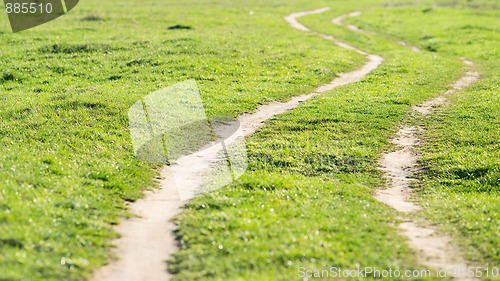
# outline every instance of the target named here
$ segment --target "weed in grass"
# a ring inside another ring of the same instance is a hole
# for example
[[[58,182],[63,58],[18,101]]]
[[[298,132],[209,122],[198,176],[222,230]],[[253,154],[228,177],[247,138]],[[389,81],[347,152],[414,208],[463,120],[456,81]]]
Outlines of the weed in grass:
[[[103,17],[98,14],[90,14],[80,19],[83,21],[105,21],[105,19]]]
[[[14,81],[21,82],[20,78],[12,72],[9,70],[7,70],[3,72],[0,77],[0,83],[2,83],[10,81]]]
[[[169,30],[182,29],[186,29],[188,30],[193,28],[190,26],[179,24],[176,25],[170,26],[168,28]]]

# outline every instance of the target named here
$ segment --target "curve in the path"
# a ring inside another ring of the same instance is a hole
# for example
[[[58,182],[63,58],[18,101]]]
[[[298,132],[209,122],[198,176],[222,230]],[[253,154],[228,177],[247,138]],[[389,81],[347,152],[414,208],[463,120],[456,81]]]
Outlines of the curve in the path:
[[[332,20],[333,23],[340,26],[344,26],[344,24],[342,22],[342,20],[348,17],[353,17],[361,15],[363,13],[360,11],[356,11],[349,14],[340,16]],[[346,27],[352,31],[359,32],[361,32],[361,30],[359,27],[352,25],[346,25]]]
[[[145,197],[129,205],[131,212],[138,216],[124,221],[115,228],[122,237],[115,241],[114,253],[118,259],[96,271],[92,281],[147,281],[170,280],[172,276],[166,271],[166,261],[178,248],[173,232],[177,228],[171,219],[180,212],[184,203],[179,198],[172,174],[171,166],[164,166],[161,171],[161,179],[158,189],[146,192]],[[330,36],[317,33],[298,23],[297,18],[306,15],[320,13],[329,9],[327,8],[317,10],[292,14],[284,18],[291,26],[300,30],[314,33],[344,48],[350,49],[367,56],[368,62],[358,70],[346,73],[342,73],[330,83],[321,86],[312,93],[295,97],[287,102],[273,102],[259,107],[254,113],[241,115],[239,119],[245,137],[251,134],[264,125],[264,121],[298,106],[301,102],[339,86],[359,81],[364,76],[379,66],[383,60],[381,56],[372,55],[336,40]],[[192,166],[192,161],[187,160],[194,157],[208,157],[208,154],[213,155],[213,151],[206,153],[199,151],[189,155],[185,156],[177,162]],[[184,167],[187,172],[190,167]]]
[[[354,17],[359,16],[363,13],[360,11],[356,11],[349,14],[340,16],[338,17],[333,19],[332,22],[333,23],[340,26],[344,26],[353,31],[358,32],[363,32],[361,31],[363,30],[356,26],[352,25],[344,25],[342,22],[345,18],[350,17]],[[420,52],[420,48],[414,46],[402,41],[398,41],[397,44],[410,49],[416,52]],[[371,31],[367,31],[368,33],[376,35],[380,35],[375,32]]]

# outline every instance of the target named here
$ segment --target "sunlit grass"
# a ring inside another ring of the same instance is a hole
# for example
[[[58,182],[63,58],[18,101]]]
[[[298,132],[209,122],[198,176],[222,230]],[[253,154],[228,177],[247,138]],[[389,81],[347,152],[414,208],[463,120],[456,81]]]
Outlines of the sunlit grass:
[[[176,280],[292,280],[298,277],[298,268],[325,269],[336,267],[355,269],[357,265],[369,265],[382,268],[413,269],[419,268],[417,261],[395,229],[396,212],[371,198],[372,191],[384,184],[376,167],[376,162],[382,152],[389,147],[388,139],[394,132],[398,123],[404,120],[411,106],[436,95],[461,73],[461,64],[457,59],[428,52],[417,53],[373,36],[355,35],[330,23],[331,18],[342,12],[335,9],[327,13],[301,18],[301,22],[323,34],[333,34],[338,38],[365,50],[384,56],[386,60],[381,66],[357,83],[339,88],[303,104],[299,108],[276,117],[247,141],[250,161],[250,171],[236,183],[217,192],[195,199],[178,218],[181,247],[169,269],[177,274]]]

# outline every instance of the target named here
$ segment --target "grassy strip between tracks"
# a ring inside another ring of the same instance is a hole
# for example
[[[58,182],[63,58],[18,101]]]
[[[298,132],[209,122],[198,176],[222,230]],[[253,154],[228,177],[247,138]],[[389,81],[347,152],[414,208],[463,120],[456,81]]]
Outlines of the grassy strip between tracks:
[[[342,10],[334,9],[327,13],[300,18],[306,25],[325,34],[331,34],[362,49],[382,55],[386,58],[384,64],[357,83],[338,88],[304,104],[300,107],[276,118],[249,139],[250,171],[237,182],[216,192],[199,197],[187,204],[185,212],[178,216],[179,236],[182,248],[170,265],[170,270],[178,274],[175,280],[297,280],[300,267],[322,270],[333,267],[352,269],[359,265],[404,270],[418,268],[412,254],[391,224],[396,222],[394,211],[375,201],[370,195],[383,182],[374,165],[383,150],[389,147],[387,140],[395,131],[397,123],[405,119],[410,106],[436,95],[461,74],[461,63],[456,59],[426,51],[417,53],[373,36],[353,33],[330,23],[331,18],[340,14]]]

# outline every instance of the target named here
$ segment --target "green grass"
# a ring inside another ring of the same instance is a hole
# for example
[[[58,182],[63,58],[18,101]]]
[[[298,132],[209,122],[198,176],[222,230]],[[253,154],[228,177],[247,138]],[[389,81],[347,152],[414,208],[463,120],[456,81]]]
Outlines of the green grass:
[[[251,1],[232,3],[221,1],[167,1],[160,4],[156,1],[93,1],[83,1],[69,15],[25,32],[11,34],[6,17],[0,18],[0,146],[0,280],[80,280],[111,258],[107,247],[116,235],[111,227],[127,214],[124,202],[136,200],[145,188],[152,186],[157,167],[141,163],[134,158],[128,127],[127,110],[136,101],[153,91],[190,78],[197,80],[209,116],[234,116],[251,110],[263,103],[309,92],[318,85],[331,80],[339,72],[347,71],[364,61],[363,57],[353,52],[334,47],[328,42],[289,28],[282,18],[290,12],[289,1],[276,2],[272,5]],[[177,25],[191,26],[191,29],[168,29]],[[301,10],[310,7],[296,2],[295,7]],[[323,1],[308,4],[323,6]]]
[[[471,87],[451,97],[451,104],[441,109],[430,118],[420,121],[428,129],[423,135],[424,141],[421,163],[423,170],[419,175],[420,180],[418,184],[421,188],[418,197],[425,207],[424,214],[432,221],[440,224],[457,239],[468,259],[483,267],[500,266],[500,216],[500,149],[499,142],[500,136],[498,110],[500,106],[499,84],[500,80],[500,49],[498,45],[500,25],[496,1],[471,1],[468,5],[459,1],[452,9],[449,5],[386,8],[374,9],[365,13],[364,17],[351,20],[367,29],[384,30],[391,36],[407,40],[426,49],[459,57],[464,57],[474,61],[481,72],[481,80]],[[474,4],[481,4],[473,9],[467,8]]]
[[[116,234],[111,227],[127,214],[124,202],[136,200],[144,189],[153,185],[157,167],[135,161],[128,129],[127,110],[132,104],[152,91],[195,77],[209,116],[234,116],[253,110],[260,104],[305,93],[366,61],[361,55],[335,46],[325,39],[290,28],[282,18],[288,13],[332,6],[329,12],[300,19],[304,24],[386,58],[384,64],[359,83],[339,88],[275,119],[248,140],[250,171],[235,184],[193,200],[178,219],[181,248],[169,270],[179,273],[176,280],[289,280],[296,277],[300,266],[318,269],[334,266],[350,269],[357,265],[404,269],[417,268],[415,257],[395,231],[396,213],[371,198],[372,191],[384,183],[373,165],[381,152],[389,147],[387,140],[411,106],[435,95],[461,73],[460,63],[452,57],[465,56],[479,62],[485,77],[479,85],[454,100],[455,106],[430,121],[424,160],[426,185],[427,216],[455,231],[474,253],[468,256],[492,264],[498,261],[498,227],[490,222],[496,220],[498,164],[496,118],[498,70],[497,19],[494,11],[469,7],[477,4],[495,6],[493,1],[472,1],[467,8],[448,0],[446,7],[419,6],[390,8],[378,5],[384,1],[273,1],[164,1],[92,1],[82,2],[67,15],[42,26],[12,35],[6,17],[0,18],[0,196],[0,280],[81,280],[90,276],[91,271],[111,259],[107,248]],[[373,36],[359,35],[330,23],[332,17],[368,7],[378,7],[357,18],[347,20],[397,39],[404,39],[429,51],[415,53]],[[477,206],[481,206],[482,216],[474,216]]]
[[[177,273],[176,280],[296,280],[299,267],[323,270],[333,266],[348,269],[366,265],[403,270],[418,268],[415,258],[395,229],[396,212],[371,198],[372,191],[384,183],[374,165],[381,153],[389,147],[387,139],[393,134],[397,123],[405,119],[410,106],[436,95],[462,72],[461,64],[457,59],[428,52],[417,53],[373,36],[354,34],[329,23],[334,16],[351,11],[352,6],[346,4],[326,13],[302,18],[301,22],[323,34],[333,34],[338,38],[364,49],[386,57],[384,64],[357,83],[336,89],[272,120],[247,141],[250,159],[250,171],[236,183],[219,191],[197,198],[188,204],[185,211],[177,218],[181,248],[170,265],[170,271]]]

